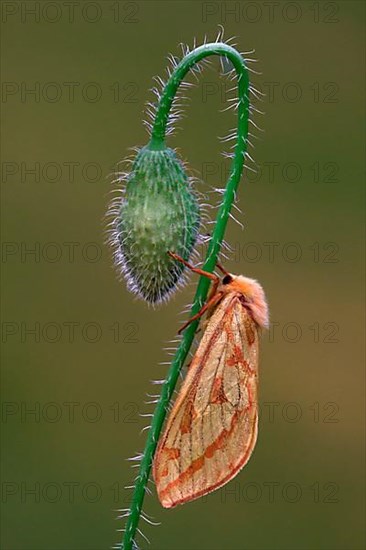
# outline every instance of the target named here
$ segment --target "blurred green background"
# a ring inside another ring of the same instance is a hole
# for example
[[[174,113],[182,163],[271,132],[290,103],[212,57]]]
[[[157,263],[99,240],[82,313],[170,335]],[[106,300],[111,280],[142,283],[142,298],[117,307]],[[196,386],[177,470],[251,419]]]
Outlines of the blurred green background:
[[[254,50],[262,76],[253,74],[252,80],[267,96],[257,107],[267,114],[253,118],[265,130],[252,153],[259,167],[259,177],[245,171],[238,198],[244,230],[231,221],[226,238],[234,249],[226,263],[229,270],[258,278],[267,292],[273,328],[263,336],[260,388],[261,418],[258,444],[250,463],[227,487],[193,503],[167,512],[159,506],[155,493],[145,501],[145,510],[163,524],[159,527],[141,525],[154,550],[321,549],[364,549],[364,409],[362,236],[364,129],[364,6],[362,2],[219,2],[161,1],[106,2],[2,2],[2,270],[2,549],[105,549],[119,540],[115,509],[128,506],[130,484],[135,473],[125,459],[143,450],[146,420],[138,415],[151,412],[145,393],[155,393],[150,380],[164,377],[167,346],[184,317],[178,315],[193,296],[196,278],[165,307],[155,310],[136,300],[116,278],[109,248],[104,244],[103,219],[113,186],[109,176],[116,162],[128,156],[130,147],[146,143],[147,135],[143,125],[145,101],[152,101],[153,76],[164,74],[167,53],[179,54],[178,44],[215,38],[220,24],[225,26],[225,37],[235,36],[240,51]],[[170,142],[205,181],[200,190],[224,185],[227,166],[218,138],[236,125],[233,111],[219,113],[227,104],[218,62],[212,65],[188,94],[190,99],[180,129]]]

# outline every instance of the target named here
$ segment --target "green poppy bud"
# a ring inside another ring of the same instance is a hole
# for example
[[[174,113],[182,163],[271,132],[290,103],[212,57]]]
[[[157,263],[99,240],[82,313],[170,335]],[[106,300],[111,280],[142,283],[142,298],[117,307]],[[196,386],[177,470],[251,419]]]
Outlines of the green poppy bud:
[[[123,197],[115,211],[114,232],[113,239],[116,250],[116,262],[124,274],[129,290],[150,303],[157,303],[169,298],[183,280],[184,265],[170,258],[167,252],[172,251],[188,260],[193,250],[198,234],[200,218],[198,200],[182,163],[172,149],[152,150],[146,147],[138,151],[129,175]]]

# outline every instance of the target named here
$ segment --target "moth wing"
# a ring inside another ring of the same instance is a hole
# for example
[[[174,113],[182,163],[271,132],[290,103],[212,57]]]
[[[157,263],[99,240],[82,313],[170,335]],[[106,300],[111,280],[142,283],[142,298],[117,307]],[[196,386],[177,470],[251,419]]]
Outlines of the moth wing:
[[[231,480],[248,461],[256,442],[258,417],[257,408],[258,342],[258,328],[238,294],[226,296],[212,315],[188,371],[159,442],[153,465],[153,474],[161,504],[168,508],[193,500],[218,488]]]

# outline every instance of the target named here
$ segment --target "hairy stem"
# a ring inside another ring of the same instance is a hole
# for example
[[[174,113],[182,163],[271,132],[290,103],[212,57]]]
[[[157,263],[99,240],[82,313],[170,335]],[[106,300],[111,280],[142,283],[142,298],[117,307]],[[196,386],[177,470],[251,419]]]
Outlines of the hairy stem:
[[[233,202],[243,169],[249,120],[249,81],[248,72],[243,58],[234,48],[224,43],[211,43],[196,48],[184,57],[174,70],[166,84],[160,100],[148,147],[154,150],[164,149],[166,129],[170,111],[175,96],[180,84],[189,70],[197,63],[205,57],[216,55],[223,56],[230,60],[237,73],[238,91],[238,105],[237,140],[229,176],[222,202],[218,212],[214,229],[203,268],[206,272],[213,272],[215,268]],[[123,550],[130,550],[134,548],[134,540],[139,521],[153,458],[159,437],[166,415],[168,406],[175,388],[182,367],[193,342],[198,322],[191,323],[185,331],[176,352],[162,388],[161,394],[154,412],[133,494],[122,545]],[[210,282],[206,277],[200,277],[191,311],[190,317],[196,314],[205,302],[209,288]]]

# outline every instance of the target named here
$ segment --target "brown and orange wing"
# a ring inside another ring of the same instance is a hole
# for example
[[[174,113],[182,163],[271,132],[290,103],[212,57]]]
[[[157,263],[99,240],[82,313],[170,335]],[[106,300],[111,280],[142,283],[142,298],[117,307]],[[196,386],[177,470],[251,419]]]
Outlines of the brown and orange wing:
[[[231,480],[248,461],[256,443],[258,418],[257,409],[258,340],[257,326],[241,300],[241,296],[235,293],[226,296],[218,306],[211,317],[188,371],[159,442],[153,465],[153,475],[161,504],[168,508],[193,500],[214,490]]]

